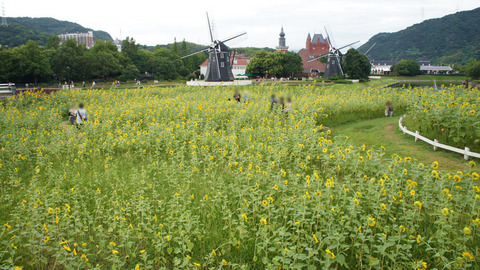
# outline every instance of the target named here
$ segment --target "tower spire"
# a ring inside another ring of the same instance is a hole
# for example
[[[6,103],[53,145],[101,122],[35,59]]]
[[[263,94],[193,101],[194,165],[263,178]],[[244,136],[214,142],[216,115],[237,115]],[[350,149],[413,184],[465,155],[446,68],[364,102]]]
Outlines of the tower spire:
[[[279,46],[276,47],[277,52],[278,51],[281,51],[286,53],[288,50],[288,46],[286,46],[286,41],[285,34],[283,26],[281,27],[281,31],[279,35]]]

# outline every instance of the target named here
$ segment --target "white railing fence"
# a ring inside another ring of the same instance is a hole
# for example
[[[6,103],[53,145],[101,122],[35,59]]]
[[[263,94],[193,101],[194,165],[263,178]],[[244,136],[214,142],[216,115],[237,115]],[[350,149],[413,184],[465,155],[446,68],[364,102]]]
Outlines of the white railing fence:
[[[434,151],[435,151],[439,148],[465,155],[464,156],[464,159],[467,160],[471,157],[480,158],[480,153],[470,152],[470,149],[466,146],[465,149],[461,149],[439,143],[437,139],[431,140],[425,137],[420,135],[418,131],[413,132],[408,130],[405,126],[402,125],[402,121],[405,116],[404,114],[399,120],[399,129],[405,134],[407,134],[415,137],[415,141],[421,140],[433,146]]]
[[[16,88],[15,84],[11,83],[7,83],[5,84],[0,84],[0,94],[11,94],[15,95],[16,93]]]

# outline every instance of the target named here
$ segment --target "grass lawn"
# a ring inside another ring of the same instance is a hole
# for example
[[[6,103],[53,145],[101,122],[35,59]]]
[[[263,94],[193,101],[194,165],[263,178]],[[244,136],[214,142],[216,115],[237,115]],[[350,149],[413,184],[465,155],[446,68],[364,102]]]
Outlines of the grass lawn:
[[[439,168],[447,170],[462,170],[468,167],[468,162],[459,154],[443,151],[433,151],[433,147],[423,142],[415,142],[413,137],[403,134],[398,128],[398,123],[399,117],[394,117],[390,118],[382,118],[357,122],[341,125],[336,127],[332,127],[332,131],[334,135],[346,135],[352,143],[358,146],[364,144],[368,147],[379,150],[383,146],[386,148],[385,153],[388,157],[397,154],[403,157],[409,156],[425,164],[430,164],[435,161],[439,162]]]
[[[383,78],[391,78],[395,80],[434,80],[441,81],[460,80],[466,80],[465,76],[453,75],[419,75],[417,76],[383,76]]]
[[[380,79],[373,79],[367,82],[354,83],[350,84],[344,84],[332,83],[326,84],[322,83],[322,79],[321,78],[316,81],[292,81],[274,82],[282,85],[289,86],[297,86],[310,85],[330,87],[334,86],[337,87],[342,87],[342,89],[357,89],[361,88],[362,89],[370,87],[384,87],[391,84],[395,83],[395,77],[383,77]]]

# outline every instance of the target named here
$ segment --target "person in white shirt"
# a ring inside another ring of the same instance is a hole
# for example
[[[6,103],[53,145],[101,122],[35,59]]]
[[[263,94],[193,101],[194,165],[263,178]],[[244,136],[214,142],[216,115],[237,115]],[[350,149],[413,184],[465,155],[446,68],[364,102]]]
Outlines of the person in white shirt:
[[[88,120],[87,113],[86,109],[85,109],[83,104],[79,104],[79,108],[76,113],[76,124],[79,125],[83,125],[85,121],[87,121]]]
[[[385,113],[385,117],[392,117],[393,115],[393,103],[390,101],[389,100],[386,104]]]
[[[292,109],[292,101],[291,97],[288,97],[286,101],[285,108],[285,113],[288,114]]]

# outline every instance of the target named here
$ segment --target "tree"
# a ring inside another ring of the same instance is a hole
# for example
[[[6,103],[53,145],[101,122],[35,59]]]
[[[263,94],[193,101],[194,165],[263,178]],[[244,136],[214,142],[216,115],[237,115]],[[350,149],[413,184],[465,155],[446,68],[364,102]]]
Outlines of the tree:
[[[119,58],[119,54],[117,48],[111,41],[105,42],[101,40],[98,40],[93,47],[86,53],[87,57],[87,61],[89,65],[89,76],[96,78],[109,78],[120,74],[124,67],[120,63]]]
[[[179,74],[178,72],[181,67],[183,67],[183,64],[179,56],[174,54],[172,51],[164,48],[157,47],[148,60],[149,70],[154,73],[156,78],[162,80],[171,80],[175,79]]]
[[[264,76],[267,72],[267,68],[266,61],[268,57],[268,53],[264,50],[259,50],[261,51],[256,52],[254,57],[251,59],[246,68],[246,73],[249,74],[253,74],[261,76]]]
[[[301,57],[297,54],[292,52],[288,52],[286,53],[278,51],[272,52],[268,52],[261,50],[256,53],[247,66],[246,73],[258,75],[263,76],[268,73],[273,75],[285,77],[291,76],[292,74],[301,73],[303,68]]]
[[[419,63],[413,60],[402,60],[396,64],[391,67],[392,72],[398,75],[405,76],[411,76],[420,75],[421,73]]]
[[[11,49],[5,50],[4,49],[0,50],[0,58],[1,62],[0,67],[0,81],[9,82],[16,82],[21,80],[23,76],[23,73],[18,64],[20,62],[22,55],[21,57],[20,47],[16,47]]]
[[[466,75],[469,77],[473,79],[479,79],[480,77],[480,61],[474,60],[475,61],[470,61],[466,68]]]
[[[465,65],[463,65],[459,63],[455,63],[453,66],[453,71],[456,73],[462,74],[466,74],[466,70],[467,66]]]
[[[134,64],[138,68],[140,69],[140,65],[142,64],[141,57],[139,54],[139,46],[133,38],[129,37],[126,38],[126,39],[122,41],[122,48],[121,55],[124,57],[121,57],[122,63],[120,63],[124,66],[126,66],[130,64]]]
[[[303,63],[301,57],[296,53],[291,52],[287,52],[285,55],[285,60],[284,71],[283,75],[285,76],[289,76],[293,74],[298,74],[303,72]]]
[[[181,55],[184,56],[188,54],[188,47],[186,42],[184,38],[181,44],[181,47],[180,52],[181,50]]]
[[[56,35],[50,36],[52,37],[47,38],[46,47],[48,49],[55,49],[55,50],[59,48],[60,46],[60,38]]]
[[[174,39],[174,43],[173,43],[171,51],[172,51],[174,55],[176,55],[180,57],[180,51],[178,47],[178,44],[175,37]]]
[[[117,58],[116,58],[111,54],[106,51],[100,51],[96,52],[92,51],[88,53],[88,60],[90,67],[89,77],[98,78],[110,78],[120,74],[123,68],[120,64]]]
[[[354,79],[368,80],[368,76],[370,75],[371,69],[371,64],[367,57],[363,54],[361,54],[358,50],[354,49],[350,49],[345,55],[343,63],[343,67],[344,71],[348,76],[349,78]]]
[[[140,74],[140,73],[138,69],[135,65],[131,64],[124,68],[121,78],[122,81],[131,80],[135,79],[136,77],[137,79]]]
[[[53,70],[59,80],[85,80],[87,77],[90,69],[89,64],[85,56],[86,56],[87,48],[83,45],[77,46],[76,40],[70,39],[64,42],[57,51],[55,58],[53,66]]]
[[[19,65],[24,74],[23,78],[25,82],[33,81],[36,86],[39,81],[46,81],[50,79],[53,74],[51,69],[50,64],[43,49],[41,49],[37,43],[29,40],[26,45],[20,47],[20,53],[22,57],[20,59]]]

